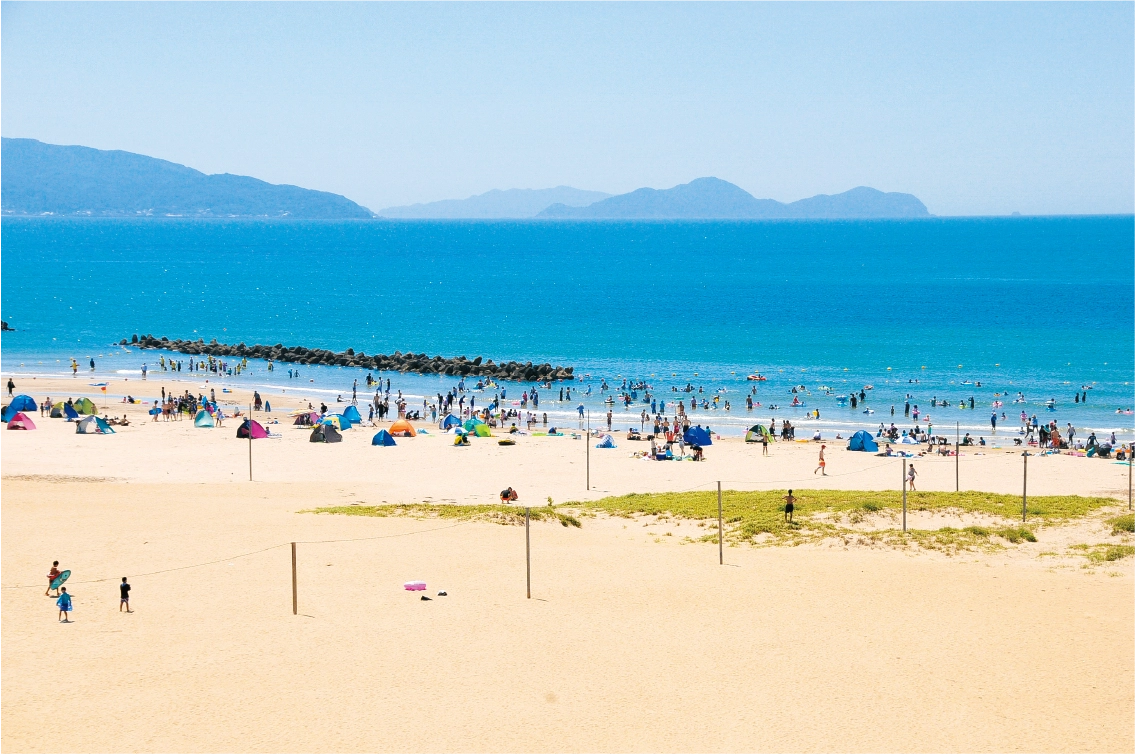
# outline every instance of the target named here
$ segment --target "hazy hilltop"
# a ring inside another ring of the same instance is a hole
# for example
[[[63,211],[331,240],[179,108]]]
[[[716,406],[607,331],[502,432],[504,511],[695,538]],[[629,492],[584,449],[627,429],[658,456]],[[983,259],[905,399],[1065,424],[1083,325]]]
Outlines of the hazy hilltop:
[[[381,217],[413,219],[515,219],[532,218],[553,204],[560,204],[570,207],[582,207],[612,196],[603,192],[582,190],[566,186],[545,189],[496,189],[466,199],[448,200],[385,208],[376,213]]]
[[[820,195],[786,204],[770,199],[758,199],[734,184],[708,176],[665,190],[646,188],[608,198],[583,207],[574,207],[563,204],[551,205],[537,216],[543,218],[586,219],[832,219],[913,218],[930,216],[924,204],[914,195],[899,193],[885,193],[872,188],[860,187],[837,195]]]
[[[176,216],[189,217],[261,217],[307,219],[335,219],[372,218],[372,212],[340,195],[288,185],[274,185],[254,178],[227,174],[210,175],[172,162],[119,150],[107,151],[79,146],[56,146],[29,139],[0,139],[0,207],[5,215]]]

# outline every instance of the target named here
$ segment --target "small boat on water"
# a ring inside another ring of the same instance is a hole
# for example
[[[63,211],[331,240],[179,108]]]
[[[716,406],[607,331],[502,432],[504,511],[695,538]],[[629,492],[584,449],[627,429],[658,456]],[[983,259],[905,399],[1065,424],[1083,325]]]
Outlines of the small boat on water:
[[[762,375],[758,371],[758,373],[751,374],[747,376],[747,381],[765,381],[768,379]]]

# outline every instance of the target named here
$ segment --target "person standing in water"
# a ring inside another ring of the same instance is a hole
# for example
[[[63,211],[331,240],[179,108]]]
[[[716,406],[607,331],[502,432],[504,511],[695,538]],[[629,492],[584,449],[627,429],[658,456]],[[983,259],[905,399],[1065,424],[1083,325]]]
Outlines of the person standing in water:
[[[826,468],[825,453],[826,445],[821,445],[821,448],[819,452],[818,467],[814,470],[814,474],[818,472],[822,472],[822,475],[826,476]]]

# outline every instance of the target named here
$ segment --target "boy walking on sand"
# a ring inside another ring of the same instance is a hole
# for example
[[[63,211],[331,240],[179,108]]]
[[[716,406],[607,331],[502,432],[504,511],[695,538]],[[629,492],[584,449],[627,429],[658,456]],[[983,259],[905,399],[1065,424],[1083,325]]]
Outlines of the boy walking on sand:
[[[911,491],[915,491],[915,483],[916,473],[913,464],[908,465],[907,481],[908,479],[908,486]]]
[[[822,472],[822,475],[826,476],[826,464],[824,450],[825,452],[826,445],[822,445],[819,454],[818,467],[814,470],[814,474],[818,472]]]
[[[67,592],[67,587],[61,587],[61,593],[57,601],[57,605],[59,608],[59,618],[64,622],[69,622],[69,614],[72,609],[72,601],[71,597]]]
[[[50,594],[53,582],[61,574],[58,568],[59,562],[53,560],[53,564],[47,576],[48,580],[48,588],[45,592],[45,596],[59,596]]]
[[[131,587],[127,582],[127,577],[122,577],[122,581],[120,585],[120,611],[121,613],[124,605],[127,613],[134,612],[130,609],[129,602],[129,594]]]

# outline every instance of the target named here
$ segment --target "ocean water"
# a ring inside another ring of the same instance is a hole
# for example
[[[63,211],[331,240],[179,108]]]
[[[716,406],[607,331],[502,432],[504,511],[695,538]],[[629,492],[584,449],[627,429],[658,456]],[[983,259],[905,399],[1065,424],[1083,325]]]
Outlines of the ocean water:
[[[1,336],[0,370],[18,376],[66,371],[69,358],[96,359],[95,377],[129,377],[160,354],[110,346],[134,333],[229,342],[297,345],[374,353],[408,352],[571,364],[593,391],[584,401],[593,414],[605,412],[597,381],[646,380],[660,399],[687,398],[670,390],[690,383],[731,402],[733,409],[698,412],[715,429],[734,432],[773,416],[827,431],[877,426],[882,421],[908,427],[901,406],[908,393],[941,431],[956,424],[988,435],[991,403],[1002,399],[1010,428],[1022,411],[1077,426],[1132,437],[1133,416],[1115,413],[1135,404],[1135,218],[1125,217],[942,219],[910,221],[638,222],[353,222],[11,219],[0,222],[2,317],[18,330]],[[236,381],[333,397],[348,392],[358,370],[303,368],[299,381],[257,365]],[[432,395],[453,385],[452,378],[384,374],[409,395]],[[871,414],[838,406],[835,397],[869,384]],[[756,370],[770,378],[756,386],[761,409],[745,412],[746,375]],[[580,401],[553,403],[558,387],[540,405],[562,423]],[[933,397],[956,403],[973,395],[978,409],[928,409]],[[806,408],[789,409],[791,386],[804,385]],[[1087,405],[1072,403],[1080,386],[1090,386]],[[160,382],[152,371],[148,386],[155,393]],[[1027,403],[1010,403],[1020,390]]]

